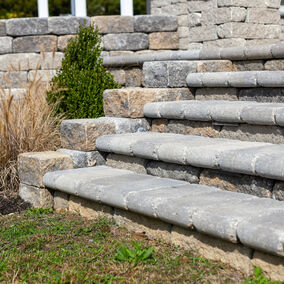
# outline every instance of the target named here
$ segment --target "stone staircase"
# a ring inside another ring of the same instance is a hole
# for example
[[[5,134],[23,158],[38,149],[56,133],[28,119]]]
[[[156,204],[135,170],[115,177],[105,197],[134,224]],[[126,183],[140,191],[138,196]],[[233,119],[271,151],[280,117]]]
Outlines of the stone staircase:
[[[49,196],[49,206],[77,212],[87,217],[102,215],[112,216],[119,224],[194,250],[207,258],[221,261],[250,274],[254,265],[261,266],[265,274],[276,280],[284,281],[284,161],[283,157],[284,95],[282,89],[284,85],[284,63],[284,44],[277,44],[268,46],[162,52],[151,54],[132,55],[104,58],[104,64],[109,67],[136,66],[143,71],[143,87],[132,87],[116,90],[107,90],[104,94],[104,108],[106,117],[97,119],[67,120],[61,124],[62,148],[50,156],[39,153],[19,155],[19,169],[21,182],[20,195],[35,206],[43,206],[42,196]]]

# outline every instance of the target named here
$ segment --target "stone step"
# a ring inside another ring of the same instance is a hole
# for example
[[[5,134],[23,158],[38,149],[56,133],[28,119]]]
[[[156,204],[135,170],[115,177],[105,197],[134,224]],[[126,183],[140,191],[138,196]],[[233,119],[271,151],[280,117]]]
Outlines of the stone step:
[[[202,88],[205,87],[227,87],[244,88],[267,87],[274,87],[272,88],[284,87],[284,71],[244,71],[240,72],[216,72],[194,73],[190,72],[187,77],[186,80],[188,87]]]
[[[191,101],[159,102],[149,103],[144,106],[144,113],[145,117],[154,118],[179,119],[183,119],[197,121],[228,123],[241,123],[259,125],[273,125],[284,126],[284,103],[263,103],[244,101],[224,101],[220,100],[214,101],[199,101],[193,100]]]
[[[283,257],[284,253],[284,203],[279,201],[251,196],[244,194],[222,191],[217,188],[190,184],[186,182],[137,174],[130,171],[114,169],[103,166],[98,167],[58,171],[46,173],[43,178],[43,183],[47,188],[73,195],[92,201],[128,211],[134,212],[191,230],[196,230],[202,233],[234,243],[240,242],[245,246]]]
[[[139,133],[116,135],[110,135],[102,136],[97,139],[97,149],[104,152],[117,154],[164,162],[173,164],[186,165],[200,168],[221,170],[227,172],[243,174],[253,176],[264,177],[269,179],[284,180],[284,160],[282,154],[284,154],[284,145],[275,145],[270,143],[250,142],[226,139],[214,139],[205,137],[175,134],[169,133],[160,133],[146,132],[144,133]]]

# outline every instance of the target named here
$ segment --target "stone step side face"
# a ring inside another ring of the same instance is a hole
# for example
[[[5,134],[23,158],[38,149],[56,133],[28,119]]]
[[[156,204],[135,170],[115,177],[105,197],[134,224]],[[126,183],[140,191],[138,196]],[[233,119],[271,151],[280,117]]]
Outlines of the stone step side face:
[[[234,102],[218,100],[218,101],[213,100],[209,101],[198,101],[163,102],[148,103],[144,107],[144,116],[152,118],[179,119],[183,119],[191,121],[205,121],[225,123],[232,123],[260,125],[274,125],[283,126],[282,119],[284,108],[284,104],[278,103],[263,103],[239,101],[234,101]]]
[[[127,88],[125,89],[118,89],[108,90],[104,91],[103,97],[104,103],[104,112],[106,116],[117,117],[136,118],[140,118],[144,117],[143,110],[144,105],[149,102],[160,101],[188,100],[194,99],[194,97],[188,88],[183,88],[170,89],[146,88]]]
[[[215,188],[198,185],[193,185],[186,182],[168,179],[163,179],[146,175],[140,175],[129,171],[114,169],[106,167],[95,167],[82,169],[70,170],[47,173],[43,178],[45,186],[51,189],[61,191],[93,201],[159,219],[165,222],[187,228],[195,228],[200,232],[235,243],[239,241],[238,234],[242,237],[246,245],[280,256],[284,256],[283,243],[283,230],[279,220],[284,216],[284,206],[282,202],[269,199],[263,199],[243,194],[222,191]],[[258,234],[263,230],[269,229],[269,234],[263,234],[260,241],[255,240],[244,231],[247,226],[254,230],[254,234]],[[255,228],[251,223],[255,218],[259,220]]]
[[[145,119],[140,119],[134,120],[123,118],[102,117],[95,119],[84,119],[64,120],[61,124],[61,146],[68,149],[81,151],[88,152],[96,150],[96,140],[99,136],[109,134],[115,134],[128,133],[140,131],[147,131],[151,128],[148,123]]]
[[[275,145],[267,143],[248,142],[224,139],[214,139],[197,136],[193,136],[164,133],[152,133],[140,133],[121,135],[109,135],[98,138],[97,143],[97,148],[102,151],[138,157],[153,160],[157,160],[165,162],[204,168],[221,169],[228,172],[239,173],[264,177],[272,179],[283,180],[283,163],[281,154],[284,150],[283,145]]]

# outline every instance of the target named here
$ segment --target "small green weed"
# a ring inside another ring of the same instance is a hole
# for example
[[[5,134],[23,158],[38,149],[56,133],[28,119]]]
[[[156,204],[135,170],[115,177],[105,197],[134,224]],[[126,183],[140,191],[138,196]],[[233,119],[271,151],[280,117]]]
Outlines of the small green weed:
[[[261,268],[259,267],[255,267],[254,274],[254,276],[249,278],[243,282],[241,283],[244,284],[281,284],[281,282],[277,281],[272,281],[268,279],[264,276]]]
[[[138,243],[134,242],[132,244],[134,248],[132,249],[127,247],[123,244],[120,245],[120,249],[116,252],[115,259],[119,261],[124,261],[135,264],[135,267],[139,262],[148,261],[154,261],[154,259],[152,255],[154,251],[154,247],[152,246],[148,248],[142,248],[142,245]]]
[[[53,213],[53,210],[50,208],[32,208],[34,209],[29,209],[25,214],[25,216],[38,216],[47,214],[52,213]]]

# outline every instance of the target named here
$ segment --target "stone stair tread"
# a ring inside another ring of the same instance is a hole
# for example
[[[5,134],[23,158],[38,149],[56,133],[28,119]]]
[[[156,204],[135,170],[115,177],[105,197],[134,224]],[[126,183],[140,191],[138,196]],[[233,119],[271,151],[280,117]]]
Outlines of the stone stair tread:
[[[230,172],[237,173],[242,173],[250,175],[259,176],[279,180],[284,180],[284,145],[277,145],[269,143],[253,142],[225,139],[221,139],[187,135],[164,133],[143,132],[145,133],[138,133],[115,135],[108,135],[102,136],[97,139],[97,147],[100,151],[155,160],[176,164],[187,165],[203,168],[220,169]]]
[[[188,101],[157,102],[145,104],[144,109],[144,114],[146,117],[153,118],[180,119],[196,121],[206,121],[230,123],[243,123],[257,125],[273,125],[284,126],[284,103],[262,103],[250,101],[235,101],[213,100],[195,101],[197,100]]]
[[[193,73],[189,73],[186,80],[188,87],[195,87],[199,88],[204,87],[233,87],[240,88],[263,87],[284,87],[284,71],[240,71],[236,72],[215,72]]]
[[[125,170],[114,169],[106,166],[100,166],[91,168],[86,168],[49,172],[43,177],[43,182],[46,187],[90,200],[155,218],[190,229],[195,229],[200,232],[235,243],[240,242],[250,247],[259,249],[280,256],[284,256],[284,228],[283,224],[284,216],[284,202],[238,193],[225,191],[212,187],[194,184],[190,184],[186,182],[138,174]]]

